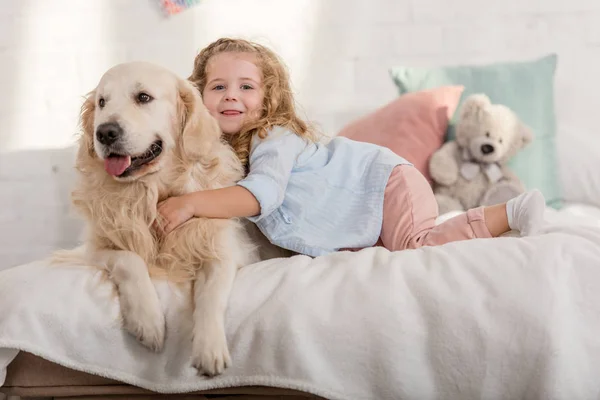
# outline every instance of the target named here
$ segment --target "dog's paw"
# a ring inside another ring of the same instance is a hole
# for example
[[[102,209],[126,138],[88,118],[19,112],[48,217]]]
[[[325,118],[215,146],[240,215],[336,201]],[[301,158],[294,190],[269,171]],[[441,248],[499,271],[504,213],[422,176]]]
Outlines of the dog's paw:
[[[210,376],[215,376],[220,374],[231,365],[231,359],[225,335],[223,334],[212,334],[204,335],[200,332],[196,332],[193,339],[192,361],[192,365],[197,369],[199,374]]]
[[[165,338],[165,318],[159,306],[154,307],[147,304],[143,306],[141,302],[135,309],[135,311],[131,310],[127,311],[123,308],[124,327],[129,332],[141,343],[152,351],[159,352],[162,350]]]

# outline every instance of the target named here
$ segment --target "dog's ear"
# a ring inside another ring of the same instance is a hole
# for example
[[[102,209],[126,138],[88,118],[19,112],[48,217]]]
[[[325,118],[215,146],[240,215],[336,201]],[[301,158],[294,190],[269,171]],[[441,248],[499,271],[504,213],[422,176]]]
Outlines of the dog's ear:
[[[94,149],[94,127],[95,99],[95,90],[89,93],[88,93],[80,110],[80,120],[79,122],[81,133],[79,140],[79,148],[77,157],[80,161],[84,157],[88,157],[95,158],[96,156]]]
[[[191,161],[197,161],[209,155],[213,144],[218,141],[221,135],[221,130],[216,120],[210,114],[202,101],[200,93],[196,86],[192,82],[183,79],[179,79],[178,88],[179,93],[178,104],[178,109],[180,124],[180,136],[178,141],[178,145],[181,155]]]

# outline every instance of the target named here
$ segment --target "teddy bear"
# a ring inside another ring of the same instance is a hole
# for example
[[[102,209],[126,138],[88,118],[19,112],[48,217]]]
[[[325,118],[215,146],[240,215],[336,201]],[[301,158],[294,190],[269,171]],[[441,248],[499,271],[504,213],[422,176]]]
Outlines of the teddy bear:
[[[447,142],[431,156],[429,163],[429,171],[433,181],[433,188],[440,214],[452,211],[463,211],[480,206],[487,206],[505,202],[523,192],[525,188],[520,180],[507,165],[509,160],[533,140],[533,133],[510,108],[501,104],[493,104],[485,94],[473,94],[466,99],[461,107],[456,125],[456,139]]]

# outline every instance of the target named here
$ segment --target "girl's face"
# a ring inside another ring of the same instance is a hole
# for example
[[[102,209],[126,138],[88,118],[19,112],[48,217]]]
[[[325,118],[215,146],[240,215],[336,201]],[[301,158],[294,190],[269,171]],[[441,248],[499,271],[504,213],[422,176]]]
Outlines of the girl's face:
[[[239,134],[244,123],[260,118],[264,94],[262,84],[262,73],[255,63],[256,59],[254,55],[248,53],[224,52],[213,56],[207,64],[207,70],[206,85],[203,92],[203,101],[211,114],[218,122],[223,133],[229,135]]]

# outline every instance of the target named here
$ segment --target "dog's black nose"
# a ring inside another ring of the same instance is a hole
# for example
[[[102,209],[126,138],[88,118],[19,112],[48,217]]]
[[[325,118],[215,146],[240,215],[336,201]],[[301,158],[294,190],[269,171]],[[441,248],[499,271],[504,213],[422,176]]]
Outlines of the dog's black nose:
[[[494,150],[495,150],[493,146],[489,144],[485,144],[481,146],[481,149],[482,153],[486,155],[494,152]]]
[[[97,140],[104,145],[111,145],[121,137],[123,133],[123,131],[119,124],[114,122],[110,122],[108,123],[104,123],[98,126],[96,133]]]

